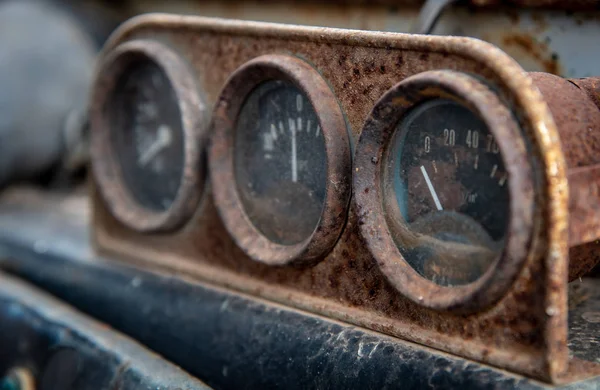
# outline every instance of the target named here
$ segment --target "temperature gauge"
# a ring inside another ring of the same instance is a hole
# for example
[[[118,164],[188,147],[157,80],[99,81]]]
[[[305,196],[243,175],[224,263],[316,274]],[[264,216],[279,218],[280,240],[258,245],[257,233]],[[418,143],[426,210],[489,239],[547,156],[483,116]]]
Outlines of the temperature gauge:
[[[524,135],[509,109],[491,89],[471,76],[451,71],[432,71],[413,76],[396,85],[379,100],[366,122],[357,147],[354,186],[360,217],[359,226],[370,250],[393,285],[409,298],[422,305],[441,310],[474,310],[498,300],[510,287],[528,256],[534,231],[533,177]]]
[[[296,57],[272,55],[257,58],[238,69],[229,80],[222,93],[214,114],[213,137],[210,160],[216,202],[227,228],[240,246],[254,259],[273,265],[312,263],[324,257],[333,247],[343,227],[350,192],[351,162],[349,138],[344,118],[338,103],[327,84],[311,66]]]
[[[170,230],[182,224],[192,213],[201,193],[202,171],[200,153],[202,141],[201,134],[205,131],[204,106],[195,87],[195,78],[182,59],[168,48],[159,43],[148,41],[134,41],[118,46],[102,65],[94,90],[94,106],[91,113],[92,131],[92,149],[95,173],[99,183],[99,189],[112,213],[122,222],[132,228],[143,231]]]

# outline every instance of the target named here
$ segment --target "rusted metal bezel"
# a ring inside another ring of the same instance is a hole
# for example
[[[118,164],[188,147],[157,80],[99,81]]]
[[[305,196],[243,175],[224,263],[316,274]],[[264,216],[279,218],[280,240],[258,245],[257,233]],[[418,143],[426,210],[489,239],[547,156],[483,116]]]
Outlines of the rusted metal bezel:
[[[186,62],[174,51],[161,43],[149,40],[135,40],[120,45],[108,54],[106,58],[99,66],[92,94],[93,105],[90,110],[92,167],[98,182],[98,188],[111,213],[126,226],[141,232],[162,232],[174,230],[184,224],[192,215],[198,203],[204,188],[203,146],[208,123],[206,106],[201,97],[195,76]],[[111,139],[111,101],[121,75],[133,64],[138,61],[151,61],[163,70],[176,94],[181,115],[184,143],[184,167],[180,185],[175,199],[170,207],[164,211],[151,210],[139,204],[130,193],[124,180],[118,156],[114,150]]]
[[[337,100],[327,83],[313,67],[299,58],[287,55],[264,55],[248,62],[236,70],[230,77],[221,93],[213,114],[212,143],[209,154],[209,165],[215,202],[226,227],[236,242],[252,259],[271,265],[306,265],[313,264],[326,256],[334,246],[342,231],[346,219],[351,190],[351,154],[350,141],[344,116]],[[326,197],[319,222],[312,234],[301,242],[291,245],[284,245],[273,242],[256,229],[246,214],[238,192],[234,167],[234,142],[237,119],[242,107],[248,96],[258,85],[269,80],[282,80],[292,83],[305,94],[316,112],[325,142],[327,165]]]
[[[361,232],[371,252],[391,284],[412,301],[432,309],[465,312],[478,311],[499,300],[510,288],[528,257],[531,248],[534,229],[534,182],[523,135],[518,124],[510,111],[490,89],[472,76],[447,70],[425,72],[408,78],[392,87],[377,103],[367,119],[358,143],[355,159],[354,191],[361,220],[360,224]],[[469,108],[484,121],[500,146],[500,153],[508,173],[508,185],[510,197],[510,214],[503,252],[479,279],[469,284],[449,287],[439,285],[423,277],[406,262],[393,238],[392,230],[384,215],[390,208],[385,206],[386,198],[383,178],[386,167],[386,153],[399,121],[415,106],[425,101],[436,98],[451,99]]]

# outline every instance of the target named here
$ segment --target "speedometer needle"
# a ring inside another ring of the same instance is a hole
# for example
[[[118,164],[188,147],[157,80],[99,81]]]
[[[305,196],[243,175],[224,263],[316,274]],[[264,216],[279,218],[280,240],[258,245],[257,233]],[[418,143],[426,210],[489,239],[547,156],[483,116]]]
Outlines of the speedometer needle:
[[[165,125],[161,125],[158,130],[157,139],[151,144],[149,148],[145,150],[143,154],[138,158],[138,164],[143,167],[159,153],[163,149],[169,146],[172,140],[171,131],[169,127]]]
[[[426,170],[423,164],[420,168],[428,187],[433,199],[436,206],[439,211],[443,210],[443,208],[438,197]]]

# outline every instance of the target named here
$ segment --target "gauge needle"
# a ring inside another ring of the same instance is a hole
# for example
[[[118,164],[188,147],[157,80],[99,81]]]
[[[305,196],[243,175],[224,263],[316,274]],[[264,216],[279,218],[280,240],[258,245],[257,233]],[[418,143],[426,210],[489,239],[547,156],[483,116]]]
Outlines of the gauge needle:
[[[138,164],[143,167],[150,161],[162,150],[166,147],[170,145],[171,141],[172,141],[171,130],[167,125],[161,125],[158,130],[157,138],[155,140],[141,155],[138,160]]]
[[[297,182],[297,178],[298,174],[297,169],[297,156],[296,133],[296,129],[295,122],[291,119],[289,119],[289,123],[291,132],[291,145],[292,149],[291,154],[292,179],[292,182]]]
[[[423,164],[420,168],[423,175],[426,181],[428,187],[436,206],[439,211],[443,210],[443,208],[438,197],[426,170]]]

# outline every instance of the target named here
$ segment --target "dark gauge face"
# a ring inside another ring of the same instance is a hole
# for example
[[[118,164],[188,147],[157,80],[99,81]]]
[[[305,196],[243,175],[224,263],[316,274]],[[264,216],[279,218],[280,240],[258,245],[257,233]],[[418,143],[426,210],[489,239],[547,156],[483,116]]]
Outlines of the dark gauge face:
[[[398,125],[389,150],[386,177],[386,203],[393,205],[387,219],[393,228],[396,241],[406,261],[423,276],[441,285],[463,285],[477,280],[503,251],[505,234],[508,226],[509,210],[508,176],[496,141],[483,121],[469,109],[451,100],[437,99],[423,103],[412,110]]]
[[[291,84],[280,81],[269,81],[261,84],[251,92],[247,100],[242,107],[236,126],[235,147],[235,174],[240,197],[246,213],[255,227],[270,240],[278,244],[291,245],[298,243],[310,237],[320,219],[326,195],[327,163],[324,137],[315,111],[305,94]]]
[[[131,65],[118,80],[112,105],[113,122],[111,128],[113,145],[119,160],[125,184],[135,200],[143,207],[156,211],[165,211],[171,206],[176,197],[181,183],[184,166],[184,146],[182,126],[177,98],[168,78],[160,67],[149,61],[140,61]]]

